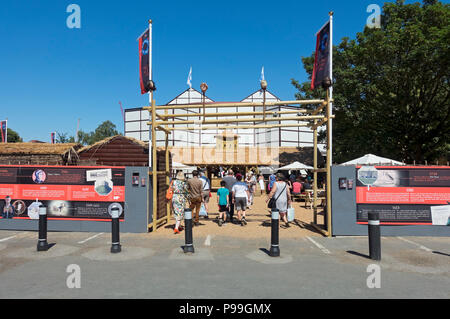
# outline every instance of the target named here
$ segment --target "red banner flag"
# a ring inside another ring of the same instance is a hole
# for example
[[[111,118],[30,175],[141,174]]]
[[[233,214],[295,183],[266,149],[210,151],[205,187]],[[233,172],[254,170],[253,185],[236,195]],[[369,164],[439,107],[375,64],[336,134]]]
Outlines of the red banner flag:
[[[0,125],[1,127],[0,132],[1,130],[1,142],[3,143],[7,143],[7,121],[1,121]]]
[[[313,90],[316,88],[321,86],[323,82],[326,78],[330,78],[330,21],[317,33],[317,42],[316,47],[314,67],[312,76],[311,89]]]
[[[150,60],[151,52],[151,48],[150,29],[147,29],[144,33],[139,39],[139,56],[140,74],[140,78],[141,94],[145,94],[145,93],[149,92],[149,83],[151,79],[151,65]]]

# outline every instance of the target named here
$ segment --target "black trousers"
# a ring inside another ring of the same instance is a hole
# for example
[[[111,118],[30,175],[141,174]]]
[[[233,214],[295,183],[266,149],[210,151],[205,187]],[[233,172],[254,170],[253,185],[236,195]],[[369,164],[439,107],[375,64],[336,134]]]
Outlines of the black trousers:
[[[232,195],[230,192],[229,197],[229,208],[228,213],[230,217],[230,219],[233,218],[234,214],[234,205],[232,201]]]

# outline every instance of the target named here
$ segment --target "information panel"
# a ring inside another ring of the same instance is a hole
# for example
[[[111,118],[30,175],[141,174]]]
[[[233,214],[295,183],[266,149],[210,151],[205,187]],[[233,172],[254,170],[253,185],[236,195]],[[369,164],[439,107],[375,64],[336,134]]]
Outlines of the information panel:
[[[395,166],[393,167],[357,167],[357,174],[358,178],[356,187],[357,219],[358,224],[367,224],[368,212],[379,212],[381,223],[387,225],[447,225],[442,221],[447,218],[444,216],[450,207],[450,167],[417,167]],[[370,175],[376,178],[368,185],[365,180],[358,177],[367,175],[364,171],[370,171]]]
[[[72,167],[62,166],[0,166],[0,195],[2,212],[8,211],[7,206],[11,205],[14,211],[13,218],[28,219],[33,216],[33,207],[35,202],[42,203],[47,209],[48,219],[75,220],[106,220],[111,219],[107,209],[111,204],[116,203],[120,204],[124,211],[125,193],[125,167],[82,167],[76,166]],[[1,215],[6,218],[11,216],[3,214]],[[124,219],[124,213],[120,217]]]

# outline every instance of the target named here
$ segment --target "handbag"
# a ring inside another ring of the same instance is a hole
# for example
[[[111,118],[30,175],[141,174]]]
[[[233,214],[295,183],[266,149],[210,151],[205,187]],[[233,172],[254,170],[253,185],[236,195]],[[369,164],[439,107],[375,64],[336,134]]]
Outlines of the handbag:
[[[172,200],[174,192],[173,189],[172,184],[173,186],[173,179],[166,193],[166,199],[170,201],[171,200]]]
[[[285,186],[281,192],[275,200],[274,197],[271,198],[268,203],[268,208],[272,209],[275,208],[276,202],[281,195],[282,195],[286,188],[287,184],[285,184]]]
[[[287,216],[288,222],[293,222],[295,218],[295,209],[293,207],[289,207],[287,211]]]
[[[206,211],[204,203],[202,203],[199,213],[199,216],[208,216],[207,212]]]

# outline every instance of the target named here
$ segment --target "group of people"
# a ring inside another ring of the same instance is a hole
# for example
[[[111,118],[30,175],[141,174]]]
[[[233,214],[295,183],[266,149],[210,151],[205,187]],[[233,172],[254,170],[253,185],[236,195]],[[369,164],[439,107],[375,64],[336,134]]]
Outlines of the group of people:
[[[262,193],[265,189],[265,184],[264,177],[261,175],[257,178],[253,172],[247,173],[245,177],[239,173],[235,174],[231,169],[224,174],[217,192],[217,202],[219,210],[218,225],[221,226],[226,222],[235,223],[235,211],[237,214],[237,223],[243,226],[247,225],[246,212],[253,204],[254,195],[256,191],[256,186],[259,182]],[[184,217],[184,211],[187,205],[191,210],[194,226],[199,226],[200,209],[205,209],[207,219],[208,209],[208,204],[211,196],[211,183],[204,172],[194,171],[192,173],[193,177],[186,181],[185,176],[183,172],[179,172],[176,176],[171,185],[173,192],[172,202],[173,210],[176,221],[173,233],[178,234],[182,229],[181,223]],[[287,182],[283,174],[277,174],[274,178],[273,183],[268,184],[269,192],[266,201],[269,202],[273,197],[275,200],[275,206],[279,210],[281,218],[289,228],[287,217],[287,212],[292,203],[291,196],[292,191],[298,191],[298,185],[295,183]]]
[[[199,226],[200,209],[203,207],[208,218],[208,207],[209,199],[211,196],[211,182],[206,176],[204,172],[200,172],[196,170],[192,172],[193,177],[186,181],[185,176],[183,172],[178,172],[175,179],[172,182],[171,186],[173,191],[172,204],[174,215],[176,219],[176,225],[175,223],[174,233],[177,234],[182,230],[181,223],[184,217],[184,212],[187,202],[189,202],[189,208],[192,209],[194,225]]]

